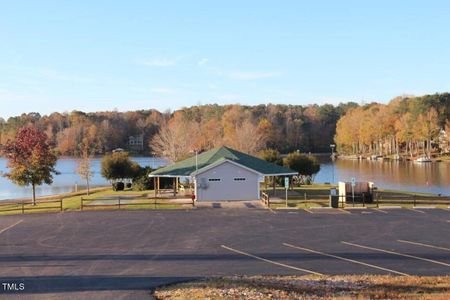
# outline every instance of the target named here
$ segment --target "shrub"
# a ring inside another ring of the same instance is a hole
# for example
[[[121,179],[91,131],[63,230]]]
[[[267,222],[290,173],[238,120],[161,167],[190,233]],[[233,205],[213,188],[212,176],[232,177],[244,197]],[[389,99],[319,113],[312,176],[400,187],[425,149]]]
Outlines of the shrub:
[[[117,182],[113,183],[113,190],[116,191],[123,191],[125,187],[125,184],[122,182]]]

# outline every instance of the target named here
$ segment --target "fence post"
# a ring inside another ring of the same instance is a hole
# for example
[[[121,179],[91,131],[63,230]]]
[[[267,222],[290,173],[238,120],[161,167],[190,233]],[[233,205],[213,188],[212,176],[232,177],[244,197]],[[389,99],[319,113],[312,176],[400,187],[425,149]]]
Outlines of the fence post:
[[[120,202],[121,199],[119,195],[118,199],[118,203],[119,211],[121,208],[121,200]]]
[[[63,198],[60,198],[60,210],[62,213],[63,209]]]
[[[363,207],[365,207],[365,194],[363,193],[362,195]]]
[[[308,208],[308,206],[307,203],[308,205],[307,199],[307,195],[305,191],[304,193],[305,207],[306,208]]]
[[[414,207],[416,207],[416,196],[414,193],[413,196]]]
[[[83,210],[83,197],[80,197],[81,201],[80,199],[80,209]]]
[[[22,214],[24,214],[24,202],[22,201],[21,205],[22,203]]]

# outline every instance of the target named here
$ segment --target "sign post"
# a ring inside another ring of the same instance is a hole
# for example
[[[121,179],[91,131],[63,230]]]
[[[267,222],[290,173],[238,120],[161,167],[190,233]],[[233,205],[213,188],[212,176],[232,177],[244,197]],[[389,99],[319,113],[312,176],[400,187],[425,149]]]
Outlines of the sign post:
[[[286,207],[288,207],[288,195],[289,181],[289,177],[285,177],[284,179],[285,191],[286,203]]]
[[[354,205],[355,207],[354,196],[354,190],[356,183],[355,177],[352,177],[351,180],[352,196],[353,207]]]

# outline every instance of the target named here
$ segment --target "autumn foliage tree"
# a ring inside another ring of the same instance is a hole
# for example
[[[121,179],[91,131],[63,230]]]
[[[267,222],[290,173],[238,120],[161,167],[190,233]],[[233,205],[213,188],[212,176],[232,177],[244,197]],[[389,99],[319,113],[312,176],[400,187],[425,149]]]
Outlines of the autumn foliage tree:
[[[430,156],[433,149],[439,147],[438,138],[440,130],[444,128],[450,117],[450,94],[446,93],[416,97],[397,97],[387,104],[372,103],[350,109],[337,123],[335,141],[341,154],[357,154],[398,155],[402,153],[411,156],[423,154]]]
[[[92,178],[93,174],[91,168],[91,156],[88,150],[84,149],[82,154],[81,157],[78,162],[77,170],[76,170],[79,175],[81,179],[85,180],[87,189],[87,195],[91,194],[90,193],[90,179]]]
[[[46,134],[35,127],[24,127],[19,130],[14,141],[8,141],[5,146],[4,151],[8,160],[7,167],[11,170],[5,176],[20,186],[32,185],[32,197],[33,205],[36,205],[36,194],[35,190],[36,186],[43,184],[51,184],[53,181],[53,174],[59,174],[55,169],[57,158],[53,151]]]

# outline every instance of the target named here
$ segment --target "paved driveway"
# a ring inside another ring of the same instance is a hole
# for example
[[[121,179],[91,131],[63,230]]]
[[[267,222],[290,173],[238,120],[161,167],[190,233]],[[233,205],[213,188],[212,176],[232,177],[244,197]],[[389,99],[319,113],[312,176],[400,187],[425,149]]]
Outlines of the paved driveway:
[[[401,209],[336,211],[332,210],[288,210],[272,211],[264,209],[194,209],[171,211],[99,211],[9,216],[0,217],[0,283],[24,283],[25,290],[16,292],[4,291],[0,284],[0,296],[21,297],[43,299],[60,298],[148,299],[151,288],[164,284],[209,276],[241,274],[389,274],[450,275],[450,212],[442,209],[430,209],[419,211]]]

